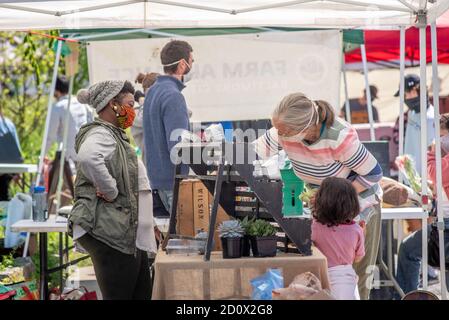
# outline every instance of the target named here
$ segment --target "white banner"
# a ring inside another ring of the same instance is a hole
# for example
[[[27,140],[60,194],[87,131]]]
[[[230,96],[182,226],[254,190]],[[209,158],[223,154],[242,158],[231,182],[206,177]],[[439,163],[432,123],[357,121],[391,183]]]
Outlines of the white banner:
[[[193,68],[194,76],[183,91],[189,108],[193,111],[192,121],[215,121],[261,119],[269,118],[274,108],[285,95],[295,92],[303,92],[313,99],[321,99],[329,102],[339,110],[340,74],[342,57],[341,34],[338,30],[327,31],[277,32],[238,35],[186,37],[181,39],[188,41],[192,45],[194,60]],[[166,38],[91,42],[88,48],[89,71],[91,83],[106,80],[128,80],[133,81],[139,72],[156,72],[163,73],[160,60],[160,50],[170,40]]]

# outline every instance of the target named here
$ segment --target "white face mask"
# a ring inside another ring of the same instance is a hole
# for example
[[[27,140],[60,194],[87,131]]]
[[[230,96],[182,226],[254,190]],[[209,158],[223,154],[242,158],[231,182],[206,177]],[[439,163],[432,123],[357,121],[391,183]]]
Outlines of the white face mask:
[[[183,83],[187,83],[188,81],[192,80],[193,76],[194,78],[194,73],[191,69],[191,71],[184,75],[183,76]]]
[[[183,83],[187,83],[189,81],[193,78],[193,73],[191,65],[184,60],[186,59],[182,59],[177,61],[176,61],[172,63],[163,65],[165,67],[175,65],[181,62],[182,61],[184,61],[188,67],[190,71],[182,76],[182,81]]]
[[[305,127],[298,133],[292,136],[288,137],[279,136],[283,141],[287,141],[291,142],[302,141],[305,139],[306,135],[305,131],[308,129],[312,121],[315,114],[316,112],[318,115],[318,108],[314,102],[312,100],[313,109],[312,107],[311,115],[309,121]],[[315,124],[316,126],[319,122],[319,118],[317,115],[317,119]]]

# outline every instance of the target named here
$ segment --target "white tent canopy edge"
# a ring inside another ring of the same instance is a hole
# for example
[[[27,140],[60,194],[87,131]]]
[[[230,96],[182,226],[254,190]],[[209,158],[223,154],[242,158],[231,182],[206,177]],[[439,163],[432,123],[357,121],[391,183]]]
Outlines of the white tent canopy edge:
[[[169,0],[67,0],[63,1],[13,0],[0,0],[0,26],[1,30],[105,28],[188,28],[211,27],[272,26],[346,28],[384,28],[415,25],[417,13],[424,9],[430,23],[449,8],[449,2],[445,0],[434,1],[406,0],[297,0],[290,1],[274,0],[210,0],[206,1],[194,0],[173,1]]]

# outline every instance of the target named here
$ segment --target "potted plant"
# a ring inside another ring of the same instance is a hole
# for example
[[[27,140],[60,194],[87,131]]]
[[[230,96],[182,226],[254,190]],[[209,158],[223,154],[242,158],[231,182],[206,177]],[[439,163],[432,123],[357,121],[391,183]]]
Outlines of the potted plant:
[[[247,215],[241,222],[241,224],[245,232],[242,242],[242,256],[245,257],[249,257],[250,255],[250,246],[251,248],[250,242],[250,238],[249,231],[251,224],[255,221],[254,217],[250,219]]]
[[[219,234],[222,243],[223,253],[223,259],[236,258],[240,258],[242,253],[241,247],[244,230],[239,220],[228,220],[228,221],[224,221],[218,226],[217,230]]]
[[[267,221],[260,219],[258,219],[251,223],[248,232],[251,237],[251,246],[253,253],[254,257],[272,257],[276,256],[277,245],[276,228]]]

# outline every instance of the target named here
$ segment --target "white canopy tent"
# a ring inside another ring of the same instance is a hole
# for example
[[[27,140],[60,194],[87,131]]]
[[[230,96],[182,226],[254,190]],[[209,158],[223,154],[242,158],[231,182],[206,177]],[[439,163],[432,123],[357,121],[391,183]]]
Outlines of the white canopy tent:
[[[449,9],[449,0],[335,0],[331,1],[309,0],[286,1],[264,0],[247,0],[243,1],[233,0],[180,0],[176,1],[154,0],[82,0],[64,1],[12,0],[6,1],[0,0],[0,30],[59,29],[114,28],[138,28],[153,29],[162,28],[257,27],[295,27],[380,29],[401,28],[401,71],[400,82],[401,100],[400,104],[401,112],[401,138],[403,131],[404,85],[403,81],[404,67],[405,27],[414,26],[420,28],[420,74],[422,84],[427,82],[425,53],[426,37],[425,29],[426,25],[432,25],[433,83],[438,84],[436,29],[435,24],[437,18]],[[441,158],[439,131],[439,118],[438,91],[434,89],[435,113],[437,174],[436,188],[438,199],[442,199]],[[441,283],[443,299],[447,298],[445,279],[444,230],[442,206],[438,202],[438,226],[440,243]],[[426,87],[421,85],[421,141],[426,142]],[[423,166],[422,174],[423,186],[422,193],[424,210],[428,210],[427,200],[427,169]],[[426,145],[422,143],[422,163],[427,163]],[[369,118],[372,123],[372,109],[368,106]],[[427,277],[423,276],[423,286],[427,288]],[[55,65],[59,63],[60,51],[59,47]],[[56,70],[53,77],[52,90],[55,84]],[[365,81],[368,85],[367,71],[365,67]],[[63,148],[61,164],[63,163],[65,152]],[[427,229],[423,227],[423,233],[427,235]],[[428,274],[425,266],[422,274]],[[423,243],[423,252],[428,243]],[[369,90],[366,97],[370,102]]]
[[[7,0],[0,2],[0,29],[6,30],[49,29],[104,28],[160,28],[173,27],[178,28],[207,27],[274,26],[336,28],[368,27],[372,29],[376,26],[386,28],[414,25],[418,10],[425,10],[430,24],[449,7],[448,1],[442,0],[434,1],[412,0],[302,0],[285,1],[279,0],[180,0],[176,1],[166,0],[75,0],[69,1]]]

